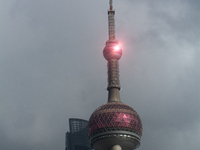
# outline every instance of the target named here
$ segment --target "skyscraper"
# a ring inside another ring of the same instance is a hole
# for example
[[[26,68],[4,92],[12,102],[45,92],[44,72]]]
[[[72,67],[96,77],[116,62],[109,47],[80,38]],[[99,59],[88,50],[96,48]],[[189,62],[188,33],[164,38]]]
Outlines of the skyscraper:
[[[69,124],[70,132],[68,132],[66,133],[66,137],[65,150],[90,150],[92,149],[90,143],[89,139],[88,138],[88,121],[81,119],[74,118],[70,118],[69,120]]]
[[[110,7],[108,11],[109,39],[106,43],[106,45],[103,51],[104,58],[108,61],[108,88],[107,86],[108,94],[108,102],[95,110],[92,114],[89,120],[89,139],[90,137],[92,147],[96,150],[111,150],[109,149],[116,150],[132,150],[140,146],[140,139],[142,135],[142,123],[140,118],[136,111],[131,107],[121,102],[119,93],[120,89],[119,78],[119,72],[118,61],[122,55],[122,50],[119,43],[115,38],[115,27],[114,18],[115,12],[112,5],[112,0],[110,0]]]

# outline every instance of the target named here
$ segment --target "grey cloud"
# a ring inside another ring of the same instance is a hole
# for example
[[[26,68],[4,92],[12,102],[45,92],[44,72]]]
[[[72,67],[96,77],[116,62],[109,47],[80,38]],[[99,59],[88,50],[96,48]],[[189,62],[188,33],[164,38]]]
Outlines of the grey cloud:
[[[1,104],[0,108],[2,119],[0,126],[1,135],[1,150],[14,149],[18,150],[29,149],[64,149],[64,135],[68,128],[68,118],[73,117],[88,119],[93,111],[107,100],[106,84],[106,61],[103,57],[102,53],[104,45],[107,39],[107,17],[108,1],[74,1],[36,0],[32,1],[18,0],[2,1],[1,11],[2,9],[1,52]],[[122,43],[123,53],[120,63],[121,98],[123,102],[131,106],[138,112],[142,119],[144,128],[144,132],[140,149],[192,149],[196,150],[200,147],[198,139],[200,135],[199,104],[199,52],[199,1],[137,1],[113,1],[116,12],[116,37]]]

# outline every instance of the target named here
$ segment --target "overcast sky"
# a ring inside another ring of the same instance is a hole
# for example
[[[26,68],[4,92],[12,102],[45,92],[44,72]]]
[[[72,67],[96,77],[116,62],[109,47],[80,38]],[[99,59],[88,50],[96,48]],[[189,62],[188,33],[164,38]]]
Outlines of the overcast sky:
[[[0,112],[1,116],[0,127],[0,150],[64,150],[65,144],[65,134],[69,129],[68,118],[80,118],[88,120],[92,112],[101,105],[107,102],[107,63],[102,54],[105,43],[108,38],[107,13],[109,6],[109,0],[1,0],[0,9],[0,86]],[[143,134],[139,150],[200,150],[200,66],[200,0],[114,0],[116,27],[116,37],[122,45],[123,55],[119,62],[120,66],[121,100],[135,109],[141,117],[143,124]]]

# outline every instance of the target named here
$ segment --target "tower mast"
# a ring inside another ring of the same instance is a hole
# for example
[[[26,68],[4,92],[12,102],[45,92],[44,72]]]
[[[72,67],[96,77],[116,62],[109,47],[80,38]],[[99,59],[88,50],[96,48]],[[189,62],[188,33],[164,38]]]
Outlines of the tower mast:
[[[113,9],[112,0],[109,0],[108,20],[108,24],[109,38],[106,42],[106,46],[104,48],[103,53],[104,57],[108,62],[107,66],[108,68],[108,84],[107,88],[108,92],[108,102],[95,110],[92,114],[89,120],[89,133],[88,133],[91,143],[92,147],[96,150],[132,150],[140,146],[140,139],[142,135],[142,123],[140,118],[136,111],[131,107],[121,102],[119,93],[120,89],[119,74],[119,68],[118,61],[122,55],[122,50],[118,42],[115,38],[115,25],[114,18],[115,12]]]

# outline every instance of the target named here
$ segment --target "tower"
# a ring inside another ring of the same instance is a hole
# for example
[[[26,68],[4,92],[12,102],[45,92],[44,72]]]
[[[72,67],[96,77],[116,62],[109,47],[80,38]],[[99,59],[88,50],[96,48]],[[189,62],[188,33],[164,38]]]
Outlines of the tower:
[[[96,150],[111,150],[109,149],[116,150],[132,150],[140,146],[140,139],[142,135],[142,123],[140,118],[136,111],[131,107],[121,102],[119,93],[120,89],[119,76],[119,70],[118,61],[122,55],[122,50],[120,47],[119,42],[115,38],[115,25],[114,18],[115,12],[112,5],[112,0],[110,0],[110,7],[108,11],[108,22],[109,36],[109,40],[106,41],[106,45],[103,51],[104,58],[108,61],[107,68],[108,66],[108,88],[107,86],[108,94],[108,102],[95,110],[92,114],[89,120],[89,136],[91,143],[92,147]]]

